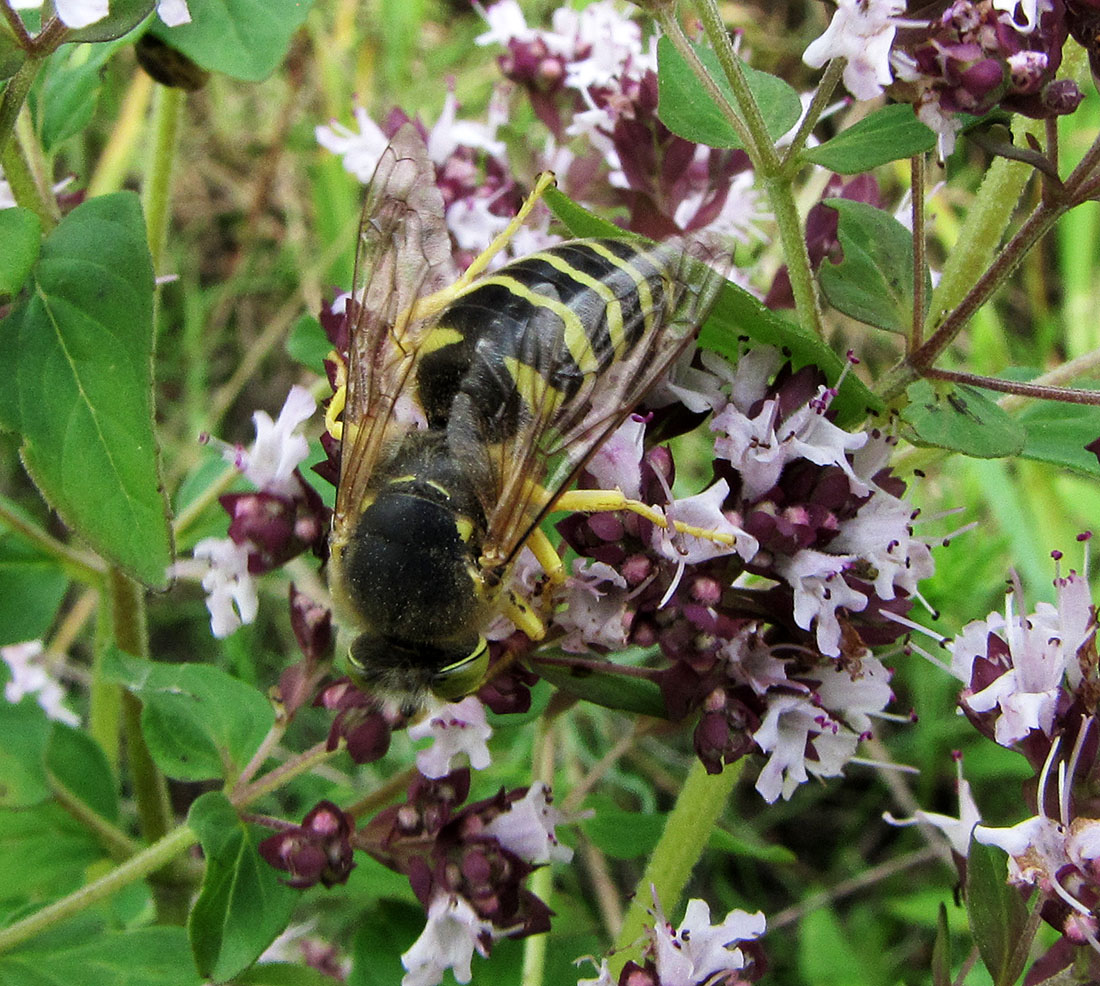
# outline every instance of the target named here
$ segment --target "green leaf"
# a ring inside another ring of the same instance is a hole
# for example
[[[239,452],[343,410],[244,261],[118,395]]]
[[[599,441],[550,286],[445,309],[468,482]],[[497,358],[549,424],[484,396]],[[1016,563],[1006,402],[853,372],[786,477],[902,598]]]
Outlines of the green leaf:
[[[186,935],[182,928],[164,927],[148,927],[121,933],[101,933],[75,946],[38,951],[29,949],[12,952],[0,957],[0,984],[15,986],[150,986],[199,986],[201,981],[188,954]]]
[[[620,808],[607,795],[594,795],[586,799],[586,807],[595,809],[595,814],[583,822],[582,826],[586,837],[599,849],[612,859],[627,860],[640,858],[649,854],[656,845],[666,825],[667,815],[661,813],[626,811]]]
[[[90,833],[56,804],[46,802],[33,807],[0,810],[0,848],[4,861],[4,878],[0,883],[0,902],[35,901],[39,905],[64,896],[85,884],[85,869],[105,858],[105,852]],[[6,982],[0,972],[0,983]]]
[[[717,148],[738,148],[744,146],[722,110],[702,87],[688,64],[667,37],[661,37],[658,43],[659,118],[668,128],[681,137]],[[768,135],[775,141],[794,127],[801,115],[801,104],[797,91],[777,77],[750,67],[742,62],[741,66],[750,89],[760,109]],[[732,91],[713,50],[703,45],[692,45],[695,52],[731,106],[737,107]]]
[[[907,389],[908,404],[901,412],[901,420],[907,427],[907,438],[916,445],[943,448],[977,458],[995,458],[1020,454],[1024,446],[1025,436],[1023,427],[977,389],[966,385],[937,384],[921,379]]]
[[[1007,884],[1007,856],[1002,850],[980,844],[972,839],[967,859],[967,874],[965,896],[971,931],[981,957],[996,986],[1011,986],[1019,976],[1027,957],[1027,948],[1018,948],[1027,920],[1027,908],[1018,891]]]
[[[45,751],[53,725],[43,711],[29,695],[18,703],[0,702],[0,733],[5,739],[0,745],[0,807],[9,808],[27,807],[46,800],[51,796],[44,767]],[[10,677],[6,663],[0,662],[0,681],[6,681]]]
[[[199,837],[206,859],[206,870],[201,890],[190,916],[188,930],[195,962],[202,974],[219,983],[230,979],[252,964],[288,923],[300,894],[281,882],[274,869],[259,856],[252,830],[241,822],[228,800],[219,792],[209,792],[195,801],[189,812],[189,823]]]
[[[153,276],[139,200],[130,192],[90,199],[68,215],[47,238],[32,273],[34,293],[0,324],[0,364],[5,368],[6,386],[0,389],[0,428],[22,432],[24,464],[43,494],[67,524],[95,550],[147,585],[164,588],[172,550],[166,504],[159,482],[152,406]]]
[[[792,865],[798,861],[797,854],[782,845],[762,843],[758,841],[740,838],[723,829],[715,828],[707,841],[708,848],[720,851],[726,855],[742,857],[771,865]]]
[[[864,203],[834,198],[824,202],[839,213],[838,236],[844,255],[840,264],[823,263],[819,272],[819,280],[824,294],[832,306],[861,322],[904,335],[911,328],[913,317],[913,254],[911,233],[889,213]],[[931,296],[931,280],[927,278],[924,297]]]
[[[1056,401],[1038,401],[1030,404],[1016,418],[1026,434],[1023,457],[1064,467],[1093,478],[1100,477],[1100,462],[1095,455],[1083,447],[1100,437],[1100,407],[1068,404]]]
[[[108,16],[86,27],[67,32],[65,42],[98,42],[115,40],[126,34],[141,23],[154,9],[156,0],[111,0]]]
[[[142,729],[155,763],[170,777],[182,780],[232,779],[246,765],[274,722],[274,713],[265,695],[214,667],[191,664],[167,665],[136,658],[114,649],[105,656],[104,671],[113,680],[119,681],[142,700]]]
[[[14,535],[0,535],[0,646],[42,638],[52,625],[69,583],[68,579],[55,560],[41,553],[29,543]]]
[[[840,174],[858,174],[883,164],[923,153],[932,149],[936,142],[936,134],[917,119],[911,104],[893,104],[877,110],[825,143],[802,151],[802,158]]]
[[[285,963],[265,963],[254,966],[237,975],[234,979],[234,986],[333,986],[334,981],[332,977],[310,967]]]
[[[115,777],[101,746],[87,733],[60,723],[54,723],[45,752],[46,767],[54,784],[60,785],[73,797],[83,802],[97,814],[110,822],[117,822],[119,815],[119,808]]]
[[[625,235],[625,231],[608,220],[601,217],[575,202],[555,187],[549,187],[544,194],[544,201],[560,221],[564,223],[572,235],[578,237],[621,237]]]
[[[38,256],[41,243],[41,224],[34,212],[21,208],[15,207],[0,210],[0,241],[6,245],[0,260],[0,298],[17,295],[25,282]]]
[[[320,372],[324,361],[333,349],[332,343],[328,339],[317,318],[311,315],[303,315],[297,321],[288,335],[285,346],[287,352],[295,361],[316,372]]]
[[[661,718],[667,717],[663,696],[657,683],[645,679],[629,677],[616,673],[589,669],[567,668],[540,662],[532,658],[532,663],[538,674],[559,689],[586,701],[605,707]]]
[[[170,28],[159,21],[154,22],[149,31],[167,44],[182,52],[203,68],[246,81],[260,81],[266,78],[279,66],[288,50],[291,38],[304,21],[314,0],[190,0],[191,23]]]
[[[952,981],[951,970],[951,940],[946,907],[941,901],[939,908],[937,922],[937,932],[933,947],[931,967],[933,986],[951,986]]]
[[[91,120],[95,112],[103,79],[102,74],[103,67],[116,45],[98,47],[90,50],[61,47],[50,56],[39,85],[33,89],[37,123],[44,149],[48,152],[55,151],[63,141],[83,130]]]

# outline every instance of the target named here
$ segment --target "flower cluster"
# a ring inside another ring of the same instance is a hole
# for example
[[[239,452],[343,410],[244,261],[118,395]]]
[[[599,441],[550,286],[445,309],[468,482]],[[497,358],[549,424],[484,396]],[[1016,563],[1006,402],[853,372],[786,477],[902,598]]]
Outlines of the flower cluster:
[[[510,791],[501,790],[493,797],[462,806],[470,792],[470,772],[464,769],[433,779],[417,774],[409,787],[406,803],[384,810],[356,832],[353,818],[329,802],[320,802],[297,826],[266,819],[258,820],[282,830],[260,843],[260,854],[273,866],[288,873],[290,886],[332,885],[345,882],[353,865],[353,850],[363,850],[384,865],[406,876],[429,916],[424,932],[401,959],[408,971],[402,986],[432,986],[441,981],[444,970],[451,967],[459,982],[469,982],[474,951],[487,957],[494,941],[504,937],[521,937],[549,930],[550,910],[522,884],[537,867],[553,861],[570,861],[573,851],[558,843],[555,828],[570,819],[552,805],[549,791],[542,783]]]
[[[914,511],[903,498],[904,486],[885,466],[894,442],[879,431],[849,433],[833,424],[829,407],[834,394],[812,367],[793,373],[776,350],[764,348],[744,353],[734,370],[710,353],[703,356],[707,369],[689,368],[690,386],[672,384],[688,407],[713,410],[715,482],[703,493],[677,500],[670,494],[675,469],[667,447],[645,448],[645,430],[659,420],[660,411],[647,422],[635,415],[592,459],[582,483],[620,490],[662,510],[669,526],[662,527],[635,513],[573,515],[558,526],[569,546],[580,554],[555,621],[565,651],[602,653],[629,645],[658,646],[671,666],[655,673],[670,718],[698,715],[695,750],[711,772],[755,749],[769,757],[756,787],[768,801],[787,796],[810,774],[838,775],[877,712],[891,699],[887,670],[870,652],[870,647],[893,642],[905,631],[895,618],[909,610],[919,582],[933,571],[929,546],[913,534]]]
[[[298,429],[314,413],[316,402],[303,387],[292,387],[277,420],[260,410],[253,415],[257,438],[251,449],[221,444],[223,454],[258,491],[227,494],[218,499],[231,518],[227,538],[205,538],[194,546],[192,559],[175,563],[170,571],[173,576],[202,579],[214,635],[222,638],[255,619],[258,603],[254,579],[310,549],[324,556],[330,514],[317,493],[303,478],[298,468],[309,452],[308,442]],[[205,435],[204,441],[216,441]]]
[[[529,28],[516,0],[501,0],[484,13],[491,29],[479,38],[479,43],[504,45],[507,50],[499,60],[504,76],[523,87],[537,115],[551,135],[543,155],[543,166],[554,170],[569,196],[602,209],[626,207],[626,229],[657,239],[687,232],[700,242],[725,247],[759,236],[755,224],[765,216],[744,152],[708,148],[673,134],[658,118],[656,38],[643,39],[641,28],[612,0],[601,0],[578,11],[563,6],[554,11],[551,30]]]
[[[958,705],[971,722],[985,737],[1025,755],[1036,774],[1025,786],[1035,814],[1015,825],[1003,828],[981,824],[978,808],[960,771],[959,786],[960,818],[918,812],[916,819],[930,822],[945,831],[960,863],[966,860],[971,840],[998,847],[1009,855],[1009,882],[1027,890],[1038,888],[1040,915],[1063,936],[1035,964],[1031,977],[1046,979],[1080,959],[1093,970],[1100,969],[1100,926],[1094,912],[1100,897],[1100,805],[1095,794],[1099,762],[1095,710],[1100,692],[1096,643],[1096,614],[1085,577],[1074,572],[1055,578],[1056,604],[1041,603],[1027,616],[1017,613],[1019,585],[1008,594],[1005,610],[969,624],[946,646],[951,654],[950,672],[963,683]]]
[[[667,920],[654,892],[654,924],[646,929],[642,964],[631,960],[625,964],[617,979],[612,976],[606,959],[600,964],[598,978],[580,980],[577,986],[715,986],[719,984],[748,983],[758,980],[765,970],[763,955],[755,940],[764,933],[766,921],[763,913],[750,914],[740,910],[731,911],[722,922],[712,925],[709,906],[701,899],[689,900],[682,923],[678,928]]]
[[[840,0],[827,31],[807,48],[803,59],[814,68],[833,58],[847,58],[843,77],[846,87],[857,99],[873,99],[887,89],[893,98],[915,105],[918,117],[940,136],[940,156],[949,154],[964,120],[960,114],[979,116],[998,106],[1041,119],[1074,112],[1084,96],[1071,79],[1056,79],[1069,29],[1064,0],[946,0],[919,8],[920,19],[905,19],[905,0]]]

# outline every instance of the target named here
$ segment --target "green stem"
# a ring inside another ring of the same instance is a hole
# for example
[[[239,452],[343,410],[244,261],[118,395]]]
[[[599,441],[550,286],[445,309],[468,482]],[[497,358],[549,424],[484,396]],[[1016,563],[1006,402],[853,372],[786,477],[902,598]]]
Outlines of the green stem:
[[[749,86],[741,62],[735,51],[715,0],[696,0],[695,6],[700,18],[704,32],[714,50],[750,136],[745,148],[753,162],[754,169],[765,177],[771,177],[779,171],[780,161],[758,104]]]
[[[52,537],[35,523],[12,501],[0,494],[0,524],[15,533],[41,551],[59,562],[70,577],[91,585],[98,585],[106,572],[106,566],[98,557],[72,548]]]
[[[128,765],[142,834],[148,843],[154,844],[171,829],[174,818],[165,779],[156,766],[145,742],[141,726],[141,703],[131,692],[124,692],[122,696],[122,722],[126,743]],[[148,637],[145,613],[144,590],[120,570],[114,567],[110,572],[109,583],[113,637],[119,648],[132,655],[148,658]],[[188,900],[169,885],[157,885],[155,891],[159,924],[180,924],[186,920]]]
[[[701,762],[695,761],[641,879],[623,924],[610,963],[612,978],[616,980],[625,963],[638,955],[638,943],[647,925],[652,927],[653,919],[649,912],[653,905],[653,892],[667,915],[672,914],[677,908],[684,888],[710,837],[715,824],[725,809],[729,796],[739,777],[743,761],[727,766],[720,775],[708,775]]]
[[[330,751],[326,749],[326,742],[322,741],[264,775],[256,781],[236,789],[230,796],[230,800],[234,807],[240,809],[276,790],[291,779],[311,770],[336,754],[339,749]]]
[[[0,156],[6,161],[6,152],[15,130],[15,125],[34,80],[42,64],[42,58],[28,57],[13,76],[8,81],[0,101]]]
[[[139,852],[141,847],[129,835],[91,808],[88,804],[68,790],[60,780],[47,770],[47,779],[53,797],[67,813],[92,834],[112,858],[118,861],[127,860]]]
[[[154,97],[153,140],[148,174],[143,199],[150,251],[152,255],[154,272],[159,275],[163,272],[161,266],[166,245],[170,212],[172,175],[176,151],[185,92],[171,87],[158,86]]]
[[[544,716],[537,720],[533,749],[532,782],[541,782],[549,786],[553,783],[554,767],[555,733],[553,721]],[[544,982],[548,941],[548,935],[534,935],[524,939],[521,986],[540,986]],[[530,891],[549,906],[552,906],[553,874],[551,865],[542,865],[532,873],[529,882]]]
[[[803,166],[798,158],[814,128],[828,104],[843,74],[844,64],[843,59],[832,59],[828,63],[805,114],[791,142],[787,148],[781,164],[784,173],[792,172]]]
[[[197,836],[186,824],[169,832],[166,836],[98,880],[83,887],[66,897],[5,928],[0,931],[0,953],[34,937],[60,922],[109,897],[121,889],[158,871],[197,842]]]
[[[775,178],[765,180],[764,185],[776,220],[783,256],[786,261],[799,324],[821,337],[825,334],[806,240],[789,179]]]

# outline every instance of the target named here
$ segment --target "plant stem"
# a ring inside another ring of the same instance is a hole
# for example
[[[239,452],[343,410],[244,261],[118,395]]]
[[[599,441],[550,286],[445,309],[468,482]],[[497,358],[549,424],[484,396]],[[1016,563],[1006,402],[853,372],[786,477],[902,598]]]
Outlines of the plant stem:
[[[97,163],[88,187],[87,196],[93,197],[118,191],[122,186],[141,135],[142,124],[145,118],[153,91],[154,81],[142,69],[136,69],[120,108],[119,114]]]
[[[52,537],[34,522],[15,504],[0,494],[0,524],[17,534],[45,554],[57,560],[69,576],[87,584],[98,585],[107,571],[106,565],[96,556],[74,549]]]
[[[159,870],[197,842],[197,835],[186,825],[181,825],[153,845],[140,852],[101,878],[0,931],[0,952],[10,949],[49,929],[53,925],[105,899],[126,886],[146,877]]]
[[[922,344],[926,302],[925,293],[925,279],[927,260],[925,246],[925,218],[924,211],[925,161],[922,153],[911,158],[911,189],[913,264],[913,311],[910,336],[907,347],[908,352],[916,351]]]
[[[14,133],[16,122],[25,102],[26,97],[41,66],[42,58],[28,57],[13,76],[8,81],[0,101],[0,156],[5,162],[5,174],[7,170],[6,159],[6,152],[10,141]]]
[[[650,858],[625,918],[609,964],[615,980],[628,960],[637,956],[638,942],[645,926],[653,921],[648,912],[653,905],[654,892],[666,914],[673,912],[677,907],[685,885],[702,852],[740,774],[742,761],[726,766],[721,775],[708,775],[700,762],[695,761],[667,820],[664,831]]]
[[[171,87],[158,86],[154,95],[153,140],[147,181],[144,188],[143,203],[146,219],[148,240],[155,274],[161,275],[170,213],[172,173],[178,140],[181,115],[185,92]]]
[[[548,786],[552,784],[554,773],[555,732],[554,723],[541,716],[537,721],[533,754],[532,783],[540,781]],[[548,935],[533,935],[524,940],[521,986],[540,986],[544,982],[548,939]],[[551,904],[553,871],[551,865],[542,865],[530,875],[529,890],[549,906]]]
[[[122,723],[126,741],[127,757],[141,831],[146,841],[151,844],[157,842],[172,828],[173,816],[166,781],[157,768],[146,745],[140,723],[141,703],[131,692],[122,692]],[[111,569],[108,585],[111,601],[111,616],[114,641],[123,650],[135,656],[148,658],[148,638],[145,614],[144,590],[119,569]],[[159,924],[181,924],[185,922],[188,910],[186,897],[175,893],[176,888],[162,884],[154,886]]]
[[[798,129],[787,148],[780,167],[785,173],[803,166],[797,158],[825,109],[842,76],[845,65],[843,59],[832,59],[828,63],[822,77],[815,91],[810,104],[803,116]]]
[[[321,741],[309,749],[282,764],[261,777],[256,781],[235,790],[229,798],[235,808],[240,809],[278,788],[293,778],[314,768],[336,754],[338,750],[330,751],[326,749],[326,741]]]

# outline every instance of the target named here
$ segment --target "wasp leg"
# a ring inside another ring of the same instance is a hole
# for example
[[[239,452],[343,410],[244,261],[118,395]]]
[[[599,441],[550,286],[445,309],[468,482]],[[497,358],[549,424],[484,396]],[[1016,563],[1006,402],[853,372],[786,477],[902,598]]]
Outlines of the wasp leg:
[[[345,362],[342,356],[336,351],[330,351],[328,358],[336,365],[334,393],[325,412],[325,427],[329,434],[337,441],[341,441],[343,437],[343,422],[338,420],[346,405],[347,391],[347,371]]]
[[[514,625],[531,639],[535,641],[543,639],[546,634],[546,627],[543,621],[526,600],[512,590],[507,590],[501,596],[498,604],[501,611]]]
[[[538,176],[534,188],[524,201],[517,213],[503,230],[496,236],[485,250],[475,258],[466,270],[455,282],[440,290],[417,300],[410,310],[407,318],[411,321],[434,316],[451,304],[487,267],[492,260],[507,244],[524,223],[547,189],[557,183],[553,172],[543,172]]]
[[[675,520],[670,522],[660,510],[655,507],[627,497],[620,490],[568,490],[555,501],[554,510],[594,513],[627,510],[640,515],[660,527],[667,529],[671,525],[677,532],[729,546],[736,544],[736,537],[730,534],[702,528]]]
[[[527,545],[535,556],[540,566],[554,585],[562,585],[566,579],[566,571],[559,554],[545,533],[539,528],[535,528],[527,541]]]

